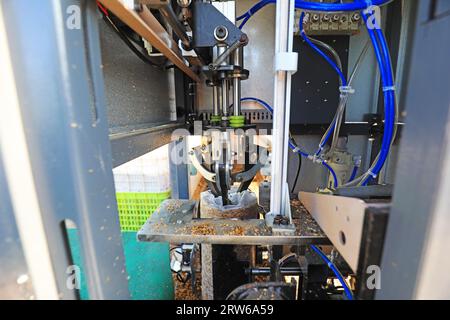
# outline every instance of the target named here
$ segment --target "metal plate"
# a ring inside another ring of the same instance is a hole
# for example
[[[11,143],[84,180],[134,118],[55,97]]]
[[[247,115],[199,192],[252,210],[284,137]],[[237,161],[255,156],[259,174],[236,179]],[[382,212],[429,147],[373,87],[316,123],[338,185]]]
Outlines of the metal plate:
[[[328,65],[326,61],[304,42],[301,37],[294,37],[294,51],[299,52],[300,58],[298,64],[298,72],[293,75],[292,81],[292,100],[293,106],[291,109],[291,124],[328,124],[333,120],[339,101],[339,79],[335,71]],[[349,46],[349,36],[321,36],[316,38],[332,46],[337,52],[341,58],[345,75],[348,68]]]
[[[324,235],[318,226],[311,218],[307,219],[307,213],[297,211],[299,220],[295,221],[297,229],[295,234],[289,234],[273,233],[271,228],[267,227],[264,220],[260,219],[246,220],[210,219],[195,219],[197,207],[197,202],[190,200],[167,200],[163,202],[158,210],[154,212],[138,233],[138,241],[160,242],[183,243],[227,244],[238,245],[297,245],[320,244],[329,244],[329,240]],[[300,223],[305,220],[309,223]]]
[[[311,193],[301,192],[299,197],[302,202],[327,235],[333,244],[350,266],[352,270],[356,272],[358,265],[365,211],[368,205],[362,200],[356,199]]]

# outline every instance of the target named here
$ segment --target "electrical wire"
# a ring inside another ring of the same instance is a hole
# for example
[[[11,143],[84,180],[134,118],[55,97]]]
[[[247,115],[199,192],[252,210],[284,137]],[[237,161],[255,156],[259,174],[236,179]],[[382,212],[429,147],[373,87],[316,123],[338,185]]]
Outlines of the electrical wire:
[[[337,268],[319,248],[314,245],[311,245],[312,250],[317,253],[324,262],[327,263],[328,267],[332,270],[336,277],[340,282],[344,289],[345,294],[348,300],[354,300],[353,293],[352,291],[347,284],[339,270]]]
[[[335,70],[338,75],[340,79],[342,87],[343,86],[347,86],[347,80],[342,71],[331,58],[318,48],[310,39],[306,34],[304,28],[303,29],[304,22],[305,12],[302,12],[299,23],[300,29],[300,33],[302,37],[308,45],[327,61],[330,66]]]
[[[295,191],[301,171],[302,165],[302,155],[297,153],[298,159],[297,170],[295,178],[292,186],[291,193],[293,194]],[[294,138],[291,136],[290,138],[293,143],[297,145],[297,144]]]

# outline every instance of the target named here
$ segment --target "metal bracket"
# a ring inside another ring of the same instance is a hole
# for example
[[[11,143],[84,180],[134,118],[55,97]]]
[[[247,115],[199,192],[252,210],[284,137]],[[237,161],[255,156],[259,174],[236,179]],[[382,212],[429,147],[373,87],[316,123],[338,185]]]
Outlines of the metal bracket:
[[[193,48],[212,47],[216,45],[217,41],[214,35],[214,31],[217,26],[224,26],[228,31],[228,36],[223,42],[230,46],[240,39],[244,33],[229,20],[216,8],[212,4],[204,2],[197,2],[199,1],[193,3],[193,23],[192,28],[194,37],[193,42]]]
[[[286,194],[284,198],[285,202],[284,208],[283,212],[276,212],[278,213],[271,212],[265,215],[266,224],[272,228],[274,234],[278,234],[295,233],[296,228],[293,222],[291,210],[290,200],[288,188],[286,188]]]

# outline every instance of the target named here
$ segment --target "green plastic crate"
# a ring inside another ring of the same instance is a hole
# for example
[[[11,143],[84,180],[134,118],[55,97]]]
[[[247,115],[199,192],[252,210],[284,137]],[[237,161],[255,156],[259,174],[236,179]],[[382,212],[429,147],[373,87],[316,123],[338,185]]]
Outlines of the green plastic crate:
[[[171,197],[171,191],[170,191],[159,193],[116,193],[119,215],[119,219],[122,232],[137,232],[161,203],[163,201]]]

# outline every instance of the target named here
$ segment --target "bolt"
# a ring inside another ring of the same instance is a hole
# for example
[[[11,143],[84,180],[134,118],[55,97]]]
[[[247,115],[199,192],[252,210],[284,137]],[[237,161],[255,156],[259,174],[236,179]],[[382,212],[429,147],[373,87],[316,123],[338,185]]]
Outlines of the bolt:
[[[246,44],[247,44],[249,40],[247,34],[243,33],[240,38],[240,42]]]
[[[228,29],[224,26],[217,26],[214,31],[214,35],[216,39],[217,40],[222,42],[226,40],[228,36]]]

